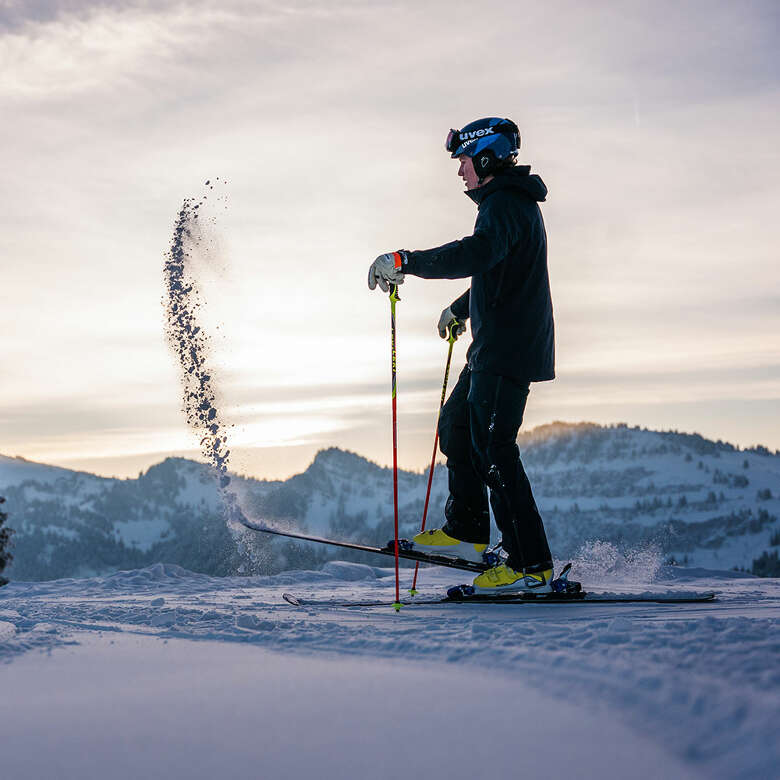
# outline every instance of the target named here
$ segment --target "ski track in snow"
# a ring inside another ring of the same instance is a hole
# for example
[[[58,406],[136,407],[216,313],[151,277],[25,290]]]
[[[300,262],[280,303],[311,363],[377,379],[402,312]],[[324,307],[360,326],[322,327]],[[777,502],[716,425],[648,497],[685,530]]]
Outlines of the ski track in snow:
[[[399,616],[388,606],[366,608],[306,606],[296,608],[283,602],[281,594],[288,590],[301,597],[353,600],[391,598],[391,570],[346,563],[330,563],[320,572],[291,572],[270,577],[214,578],[164,564],[99,578],[11,584],[0,590],[0,659],[12,663],[21,652],[83,643],[85,634],[142,634],[160,638],[244,643],[287,654],[325,654],[328,658],[362,657],[451,664],[456,674],[478,669],[509,675],[554,697],[583,705],[596,717],[617,714],[630,727],[661,742],[676,757],[714,777],[774,777],[780,757],[776,723],[780,722],[780,580],[736,578],[727,573],[678,570],[674,580],[652,585],[652,591],[718,590],[720,600],[713,604],[663,605],[424,605],[404,607]],[[453,581],[453,573],[425,569],[422,596],[438,592]],[[592,592],[640,592],[649,588],[615,581],[588,586]]]

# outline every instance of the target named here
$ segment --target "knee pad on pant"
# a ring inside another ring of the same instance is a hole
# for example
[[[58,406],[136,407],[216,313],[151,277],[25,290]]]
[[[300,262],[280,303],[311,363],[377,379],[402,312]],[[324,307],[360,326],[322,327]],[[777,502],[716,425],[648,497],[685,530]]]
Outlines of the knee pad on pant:
[[[490,444],[483,455],[476,454],[475,461],[479,461],[480,473],[482,473],[486,483],[491,489],[503,488],[509,482],[514,481],[513,475],[516,470],[519,459],[519,451],[516,444],[512,442],[503,444]]]

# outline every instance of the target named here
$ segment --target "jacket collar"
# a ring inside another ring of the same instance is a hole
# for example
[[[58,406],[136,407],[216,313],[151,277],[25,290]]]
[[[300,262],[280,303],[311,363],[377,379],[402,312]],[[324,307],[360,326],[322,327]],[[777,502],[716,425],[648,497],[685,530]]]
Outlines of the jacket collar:
[[[506,187],[511,187],[515,186],[515,179],[519,177],[527,177],[530,173],[531,168],[528,164],[521,166],[515,166],[507,170],[498,172],[491,181],[486,184],[471,190],[467,190],[464,194],[468,197],[475,203],[479,205],[491,194]]]

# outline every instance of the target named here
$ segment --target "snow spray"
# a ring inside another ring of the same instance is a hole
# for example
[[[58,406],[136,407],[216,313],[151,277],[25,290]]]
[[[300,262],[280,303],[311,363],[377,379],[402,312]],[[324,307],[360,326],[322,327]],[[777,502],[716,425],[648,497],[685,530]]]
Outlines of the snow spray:
[[[663,562],[663,554],[660,546],[651,543],[635,548],[621,549],[611,541],[591,540],[582,545],[577,554],[571,559],[578,578],[592,582],[621,584],[644,584],[653,582]]]
[[[228,473],[230,450],[228,446],[227,426],[217,406],[217,393],[212,370],[208,365],[210,339],[199,323],[197,316],[204,302],[192,268],[192,256],[195,251],[205,252],[204,222],[208,219],[203,211],[208,196],[204,195],[200,200],[186,198],[176,219],[171,246],[165,257],[164,274],[167,296],[164,300],[165,308],[165,334],[170,347],[178,358],[182,372],[183,408],[188,425],[199,435],[202,453],[215,471],[229,527],[238,530],[237,524],[242,512],[235,492],[229,489],[231,478]],[[204,183],[211,190],[220,179]]]

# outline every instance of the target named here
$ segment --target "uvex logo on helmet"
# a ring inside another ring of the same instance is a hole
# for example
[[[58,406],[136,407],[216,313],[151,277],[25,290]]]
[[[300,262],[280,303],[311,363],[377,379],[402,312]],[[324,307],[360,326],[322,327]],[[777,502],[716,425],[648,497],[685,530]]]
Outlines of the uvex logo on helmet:
[[[474,131],[462,132],[459,133],[459,140],[462,141],[474,140],[481,137],[491,134],[494,134],[494,127],[489,127]]]

